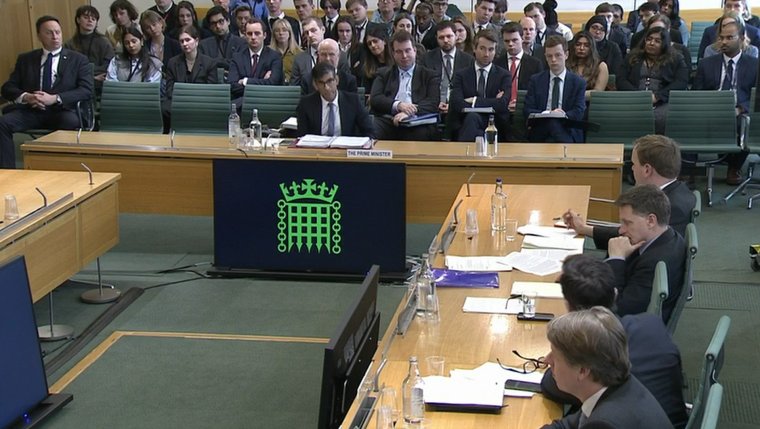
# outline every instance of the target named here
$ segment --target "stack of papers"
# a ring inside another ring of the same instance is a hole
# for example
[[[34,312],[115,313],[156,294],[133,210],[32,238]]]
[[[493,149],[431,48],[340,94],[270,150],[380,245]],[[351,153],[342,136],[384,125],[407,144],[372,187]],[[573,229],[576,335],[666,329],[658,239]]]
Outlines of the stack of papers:
[[[466,297],[463,307],[463,312],[474,313],[501,314],[517,314],[523,311],[523,304],[521,299],[516,298],[512,299],[496,298],[470,297]]]
[[[424,378],[425,386],[423,391],[424,403],[431,405],[452,408],[480,409],[498,411],[503,407],[503,382],[499,384],[498,380],[474,379],[463,377],[451,377],[429,376]]]
[[[542,276],[553,274],[561,271],[562,264],[560,260],[552,259],[539,255],[533,255],[528,253],[518,252],[513,252],[506,256],[506,262],[514,267],[514,268],[527,273]]]
[[[307,134],[300,138],[296,144],[297,147],[308,148],[349,148],[353,149],[366,148],[370,148],[372,140],[368,137],[327,136],[315,135]]]
[[[450,270],[471,271],[512,271],[512,265],[506,261],[507,256],[463,256],[445,255],[445,264]]]
[[[540,383],[544,373],[538,371],[528,374],[522,374],[517,372],[505,370],[498,363],[492,362],[487,362],[472,370],[451,370],[451,379],[464,379],[482,382],[482,383],[491,382],[496,382],[501,388],[504,396],[521,397],[532,397],[535,393],[521,390],[503,389],[504,383],[508,380],[524,381],[534,383]],[[513,368],[519,371],[522,368]]]
[[[281,123],[280,127],[284,129],[295,130],[299,129],[298,128],[297,123],[297,118],[295,117],[289,117],[287,120]]]
[[[584,241],[584,237],[578,237],[578,238],[560,235],[551,237],[543,237],[530,235],[524,237],[523,244],[523,248],[553,249],[572,250],[582,252]]]
[[[541,298],[558,298],[560,299],[564,298],[562,292],[560,283],[540,282],[514,282],[510,293],[514,295],[518,294],[521,295],[528,291],[536,292],[537,296]]]

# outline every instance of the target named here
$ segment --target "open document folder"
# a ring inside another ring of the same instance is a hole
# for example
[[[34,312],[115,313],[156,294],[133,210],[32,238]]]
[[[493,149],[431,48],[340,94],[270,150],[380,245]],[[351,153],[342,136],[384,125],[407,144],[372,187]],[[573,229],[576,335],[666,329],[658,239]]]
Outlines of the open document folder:
[[[368,137],[329,136],[306,134],[297,141],[296,147],[303,148],[337,148],[354,149],[371,148],[372,144],[372,139]]]

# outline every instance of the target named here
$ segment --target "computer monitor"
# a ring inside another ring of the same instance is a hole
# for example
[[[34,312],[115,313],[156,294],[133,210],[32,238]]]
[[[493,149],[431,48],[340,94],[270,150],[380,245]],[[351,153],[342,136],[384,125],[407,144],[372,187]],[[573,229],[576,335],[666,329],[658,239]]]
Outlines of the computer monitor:
[[[361,286],[357,297],[349,308],[335,333],[325,348],[318,429],[337,429],[355,398],[362,379],[370,365],[378,344],[380,314],[376,310],[377,294],[379,279],[379,267],[373,264]]]
[[[0,266],[0,351],[0,417],[0,428],[19,427],[31,427],[49,413],[69,402],[72,397],[66,394],[50,395],[37,332],[37,327],[24,257],[20,256]]]
[[[227,159],[214,160],[214,273],[224,275],[253,274],[306,274],[316,276],[321,274],[348,275],[361,279],[367,267],[375,263],[382,267],[382,278],[391,278],[392,273],[402,280],[406,269],[405,251],[406,231],[406,174],[405,165],[400,163]]]

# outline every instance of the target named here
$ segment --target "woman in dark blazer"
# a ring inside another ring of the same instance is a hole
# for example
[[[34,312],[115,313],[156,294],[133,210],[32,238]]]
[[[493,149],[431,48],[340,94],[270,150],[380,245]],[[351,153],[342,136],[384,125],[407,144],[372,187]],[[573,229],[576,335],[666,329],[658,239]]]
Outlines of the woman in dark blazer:
[[[145,45],[153,57],[157,58],[165,64],[167,64],[168,60],[181,53],[182,51],[178,42],[170,37],[165,36],[165,21],[159,14],[151,10],[147,10],[141,14],[140,21],[140,25],[145,36]]]
[[[655,118],[655,132],[662,135],[665,130],[665,122],[670,90],[687,90],[689,70],[682,55],[671,46],[669,31],[663,28],[652,27],[646,31],[642,45],[634,49],[623,63],[616,81],[617,90],[629,91],[640,90],[651,91]]]
[[[171,58],[168,62],[165,69],[165,98],[162,103],[162,109],[164,113],[165,130],[169,130],[171,102],[174,84],[178,82],[183,83],[213,84],[218,82],[216,60],[199,52],[198,47],[201,35],[195,26],[189,25],[181,28],[178,33],[179,43],[181,45],[182,53]]]

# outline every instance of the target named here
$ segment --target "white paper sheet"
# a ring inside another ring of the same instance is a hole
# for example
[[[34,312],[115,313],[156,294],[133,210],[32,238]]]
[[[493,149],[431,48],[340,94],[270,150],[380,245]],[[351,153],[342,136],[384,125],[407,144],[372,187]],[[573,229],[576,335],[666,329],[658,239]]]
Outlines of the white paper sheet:
[[[453,270],[470,271],[512,271],[512,266],[506,262],[506,257],[502,256],[462,256],[446,255],[445,259],[445,263],[448,268]]]
[[[477,297],[466,297],[462,310],[465,312],[474,313],[503,314],[517,314],[523,311],[522,301],[518,299],[487,298]]]
[[[560,261],[530,254],[518,252],[513,252],[506,256],[506,262],[516,269],[524,272],[541,276],[557,273],[561,271],[561,263]]]
[[[540,282],[514,282],[512,286],[511,294],[518,294],[522,295],[525,291],[532,291],[536,292],[538,297],[543,298],[557,298],[561,299],[564,298],[562,292],[560,283]]]
[[[584,238],[582,237],[576,238],[568,236],[558,236],[548,237],[530,236],[524,236],[523,244],[523,248],[543,248],[571,250],[578,250],[582,251],[584,242]]]
[[[574,237],[578,234],[574,230],[565,228],[559,228],[552,226],[524,225],[518,228],[517,232],[523,235],[533,235],[543,237]]]
[[[445,404],[469,406],[478,406],[501,407],[503,403],[503,383],[499,383],[495,380],[476,380],[464,378],[459,378],[435,376],[423,377],[425,384],[423,395],[425,403]]]

